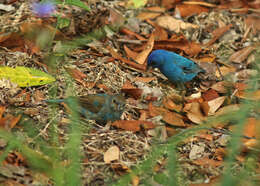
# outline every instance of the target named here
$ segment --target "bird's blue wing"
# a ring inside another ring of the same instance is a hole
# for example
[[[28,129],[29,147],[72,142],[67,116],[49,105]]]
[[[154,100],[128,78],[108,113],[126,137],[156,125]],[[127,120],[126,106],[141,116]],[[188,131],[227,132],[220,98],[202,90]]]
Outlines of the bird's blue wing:
[[[177,83],[181,83],[189,81],[193,79],[197,74],[195,73],[185,73],[182,68],[181,68],[177,65],[174,63],[167,63],[159,70],[171,81]]]
[[[200,68],[197,64],[190,60],[173,52],[169,52],[168,56],[171,58],[171,61],[181,68],[182,68],[185,73],[196,73],[203,72],[204,70]]]

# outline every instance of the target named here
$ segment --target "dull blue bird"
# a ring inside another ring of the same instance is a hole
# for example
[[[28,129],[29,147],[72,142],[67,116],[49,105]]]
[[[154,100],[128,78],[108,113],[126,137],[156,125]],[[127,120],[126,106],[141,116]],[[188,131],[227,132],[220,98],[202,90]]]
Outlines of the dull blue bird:
[[[99,123],[101,124],[105,124],[109,121],[114,121],[119,120],[124,110],[125,106],[125,98],[121,95],[95,94],[91,94],[93,95],[82,96],[77,98],[72,96],[64,99],[55,99],[45,100],[45,102],[50,103],[61,103],[63,102],[67,104],[70,108],[71,109],[77,109],[79,113],[87,119],[91,120],[95,120]],[[71,108],[70,103],[72,99],[78,99],[79,103],[79,108]]]
[[[186,82],[190,81],[200,72],[204,72],[204,70],[200,68],[197,64],[192,61],[173,52],[165,50],[154,50],[148,57],[148,66],[150,66],[154,68],[158,68],[162,74],[166,76],[169,80],[170,81],[177,84],[182,84],[182,85]]]

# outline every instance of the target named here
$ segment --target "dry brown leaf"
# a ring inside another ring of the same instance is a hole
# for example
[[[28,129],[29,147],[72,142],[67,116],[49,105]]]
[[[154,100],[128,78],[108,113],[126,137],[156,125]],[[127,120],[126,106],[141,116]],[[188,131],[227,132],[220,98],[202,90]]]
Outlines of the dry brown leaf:
[[[163,104],[166,108],[170,110],[174,110],[178,112],[180,112],[181,111],[183,106],[180,104],[179,105],[175,103],[174,102],[171,98],[168,97],[163,99]]]
[[[115,127],[129,131],[136,132],[141,130],[142,129],[148,130],[151,129],[155,128],[155,125],[151,122],[147,121],[135,120],[118,120],[120,121],[116,121],[112,123],[112,126],[116,126]]]
[[[203,102],[200,104],[200,105],[202,109],[204,114],[205,114],[207,117],[210,110],[210,107],[207,101]]]
[[[168,10],[175,7],[175,5],[181,2],[181,0],[162,0],[161,2],[161,6],[166,8]]]
[[[200,46],[200,44],[196,44],[198,43],[188,41],[185,37],[181,35],[182,36],[173,35],[170,39],[166,40],[155,41],[154,45],[154,49],[164,49],[172,51],[181,50],[185,52],[187,54],[191,56],[192,56],[196,55],[200,53],[202,49]]]
[[[246,47],[234,53],[229,57],[229,61],[236,63],[240,63],[246,60],[249,55],[249,53],[250,55],[252,51],[255,50],[255,47],[249,46],[247,47]]]
[[[179,4],[176,6],[176,10],[177,8],[178,10],[183,18],[190,16],[199,14],[203,12],[207,12],[209,11],[208,8],[201,6],[197,5],[183,4]]]
[[[248,28],[251,27],[253,28],[253,33],[255,34],[259,32],[260,30],[260,20],[259,16],[250,15],[245,19],[245,23]]]
[[[132,85],[130,81],[126,81],[122,87],[122,92],[124,92],[130,95],[134,98],[137,99],[141,98],[141,96],[143,92],[143,90],[136,87]]]
[[[138,53],[131,50],[125,45],[123,46],[126,53],[129,58],[135,59],[137,57]]]
[[[137,77],[133,80],[139,82],[148,83],[154,80],[156,80],[156,77]]]
[[[166,127],[167,136],[170,137],[176,134],[178,132],[176,130],[170,127]]]
[[[211,90],[212,89],[218,92],[219,93],[227,93],[228,89],[231,88],[231,83],[225,81],[222,81],[218,82],[211,86]]]
[[[187,127],[188,125],[184,123],[183,118],[183,116],[174,112],[167,111],[167,112],[163,114],[163,118],[162,120],[171,125],[181,127]]]
[[[107,47],[107,48],[112,56],[112,57],[121,61],[137,69],[145,71],[146,69],[146,65],[144,65],[138,64],[132,61],[128,60],[124,58],[119,54],[112,48],[108,46]]]
[[[208,46],[207,47],[213,44],[218,39],[222,36],[223,36],[225,32],[226,32],[234,25],[230,24],[229,25],[218,28],[212,32],[213,38],[204,46]]]
[[[3,115],[6,109],[4,106],[0,106],[0,127],[2,127],[6,129],[11,129],[15,127],[20,120],[21,119],[21,115],[19,115],[16,117],[10,114],[6,114],[4,117]]]
[[[15,127],[16,125],[16,123],[17,125],[20,120],[22,116],[23,115],[19,115],[16,117],[12,116],[12,118],[10,122],[9,121],[9,126],[11,129]]]
[[[148,115],[149,115],[147,110],[139,110],[140,116],[138,120],[145,121],[146,120]]]
[[[239,110],[240,108],[241,107],[237,104],[232,104],[234,105],[228,105],[221,108],[214,114],[217,116],[225,114],[228,114],[230,112],[234,112]]]
[[[236,96],[239,98],[251,100],[259,100],[260,98],[260,90],[258,90],[254,92],[247,93],[244,91],[237,91],[235,95]]]
[[[87,77],[87,75],[83,73],[79,70],[75,68],[71,69],[73,68],[66,68],[66,71],[76,80],[82,80]]]
[[[209,167],[209,166],[213,167],[217,167],[221,166],[223,162],[222,161],[218,161],[211,159],[207,158],[209,157],[205,157],[200,159],[194,160],[192,161],[194,164],[205,167]]]
[[[205,92],[202,94],[202,99],[203,97],[204,101],[209,101],[215,99],[219,97],[219,94],[213,89],[209,89],[209,90]]]
[[[120,152],[119,148],[117,146],[113,146],[109,148],[104,154],[104,162],[106,163],[110,163],[115,160],[119,160],[119,156]]]
[[[199,28],[199,26],[194,24],[183,22],[182,20],[176,19],[171,16],[161,16],[156,19],[156,23],[160,26],[171,31],[173,31],[177,33],[180,33],[181,30],[184,30],[192,28]]]
[[[156,117],[154,116],[162,115],[167,112],[167,109],[160,107],[152,106],[154,105],[150,102],[148,106],[149,113],[151,117]]]
[[[214,138],[212,134],[208,134],[204,132],[203,133],[199,133],[198,137],[202,139],[205,139],[209,141],[213,141]]]
[[[225,148],[217,148],[215,152],[215,155],[213,156],[215,156],[217,160],[222,161],[227,153],[227,149]]]
[[[152,33],[148,41],[144,46],[144,50],[142,52],[138,53],[139,54],[135,57],[135,61],[140,64],[144,64],[148,56],[152,50],[154,45],[154,34]]]
[[[163,7],[157,6],[153,6],[151,7],[147,7],[146,10],[157,12],[165,13],[163,12],[165,12],[165,8]]]
[[[187,116],[189,120],[197,124],[201,124],[206,118],[201,111],[200,106],[201,105],[197,102],[191,102],[193,103],[189,103],[185,105],[184,110],[186,113],[187,111]]]
[[[242,140],[244,147],[243,151],[246,151],[254,147],[259,143],[260,135],[260,120],[258,120],[255,118],[249,117],[251,118],[248,118],[244,126],[244,128],[243,135],[249,137],[249,138],[253,138],[255,137],[257,139],[249,139],[243,138]],[[231,127],[230,125],[230,130],[233,131],[234,131],[237,126],[238,125],[232,125]]]
[[[222,75],[223,76],[224,76],[230,73],[235,72],[236,72],[236,69],[233,67],[232,67],[223,66],[219,67],[221,74],[221,75],[220,74],[218,70],[216,72],[216,77],[220,78],[221,76]]]
[[[226,98],[226,96],[221,96],[223,97],[219,97],[208,102],[208,104],[210,108],[208,114],[209,115],[214,115],[214,114],[224,102]]]
[[[143,12],[143,11],[136,17],[142,21],[143,20],[149,19],[153,19],[161,15],[161,13],[155,12]]]
[[[157,40],[167,40],[168,38],[168,34],[166,30],[157,24],[149,20],[147,20],[147,24],[148,23],[155,27],[154,36],[156,41]]]
[[[147,39],[138,34],[132,31],[127,28],[122,28],[121,27],[120,32],[130,36],[133,36],[140,40],[145,40]]]
[[[205,62],[210,63],[214,62],[214,61],[216,58],[217,57],[213,54],[207,54],[209,55],[205,55],[201,57],[196,59],[196,61],[204,63]]]
[[[258,120],[255,119],[257,118],[251,118],[253,117],[249,118],[248,117],[247,122],[244,127],[244,131],[243,134],[248,137],[256,137],[257,135],[257,131],[259,131],[260,123],[260,121]],[[258,137],[259,137],[260,137],[259,135],[258,133]],[[260,138],[258,138],[256,138],[258,139]]]

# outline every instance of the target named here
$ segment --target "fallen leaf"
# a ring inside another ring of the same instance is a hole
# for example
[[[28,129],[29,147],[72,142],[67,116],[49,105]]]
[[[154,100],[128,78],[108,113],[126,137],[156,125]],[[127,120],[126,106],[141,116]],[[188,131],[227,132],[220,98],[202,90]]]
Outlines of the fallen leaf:
[[[161,16],[156,19],[156,23],[160,26],[167,29],[171,31],[173,31],[177,33],[180,33],[181,30],[187,30],[185,29],[195,28],[195,29],[199,28],[199,26],[194,24],[184,22],[184,21],[177,19],[176,19],[171,16]]]
[[[139,82],[148,83],[154,80],[156,80],[156,77],[137,77],[133,80]]]
[[[209,89],[209,90],[205,92],[202,94],[202,99],[203,97],[204,101],[209,101],[215,99],[219,97],[219,94],[213,89]]]
[[[205,55],[199,58],[196,58],[196,61],[204,63],[207,62],[207,63],[211,63],[215,61],[216,57],[214,54],[207,54],[209,55]]]
[[[175,129],[174,129],[170,127],[166,127],[167,136],[170,137],[178,133],[177,132]]]
[[[205,114],[207,117],[210,110],[210,107],[207,101],[203,102],[200,104],[204,114]]]
[[[226,33],[224,32],[226,32],[234,25],[230,24],[229,25],[218,28],[212,32],[213,37],[209,42],[204,45],[207,47],[208,47],[214,43],[216,43],[214,42]]]
[[[247,47],[246,47],[234,53],[229,57],[229,61],[236,63],[241,63],[246,60],[250,53],[254,50],[255,50],[255,47],[249,46]]]
[[[243,135],[247,136],[248,137],[257,137],[255,136],[259,137],[257,138],[258,140],[260,136],[259,136],[258,132],[260,128],[259,129],[260,125],[260,121],[258,120],[255,119],[257,118],[251,118],[253,117],[249,118],[248,118],[246,123],[244,127]]]
[[[160,107],[152,106],[154,105],[150,102],[148,106],[149,113],[151,117],[156,117],[154,116],[162,115],[167,112],[167,109]]]
[[[121,61],[137,69],[145,71],[146,69],[146,65],[142,64],[143,65],[139,64],[138,64],[132,61],[128,60],[124,58],[119,54],[112,48],[108,46],[107,45],[107,49],[111,52],[109,53],[113,56],[112,57]]]
[[[183,35],[177,36],[178,35],[173,35],[170,39],[164,40],[155,41],[154,44],[154,49],[163,49],[172,51],[181,50],[185,52],[187,54],[191,56],[192,56],[196,55],[200,53],[202,49],[200,46],[200,44],[187,40]]]
[[[250,15],[245,19],[245,23],[248,28],[251,27],[253,28],[253,33],[256,34],[260,31],[260,18],[258,16]]]
[[[158,6],[154,6],[152,7],[147,7],[146,10],[156,12],[164,13],[165,12],[165,8],[163,7]]]
[[[131,50],[125,45],[123,46],[126,53],[129,58],[135,59],[137,57],[138,53]]]
[[[218,148],[215,150],[215,154],[214,155],[217,160],[222,161],[223,161],[223,160],[227,153],[227,149],[225,148]]]
[[[206,118],[203,114],[200,108],[200,104],[197,102],[193,102],[191,103],[185,104],[184,108],[184,112],[187,112],[187,116],[189,120],[197,124],[201,124]]]
[[[147,23],[151,24],[155,29],[154,34],[155,40],[167,40],[168,38],[168,34],[166,30],[154,22],[150,20],[147,20]]]
[[[130,81],[126,81],[122,87],[122,92],[124,92],[130,95],[134,98],[137,99],[141,98],[141,96],[143,92],[143,90],[136,87],[132,85]]]
[[[5,129],[11,129],[15,127],[20,120],[21,119],[21,115],[19,115],[16,117],[10,114],[5,114],[7,115],[3,116],[6,109],[6,107],[2,106],[0,106],[0,127],[3,127]]]
[[[135,57],[135,61],[140,64],[144,64],[148,56],[152,50],[154,45],[154,34],[152,33],[148,41],[144,46],[144,50]]]
[[[223,97],[219,97],[208,102],[209,108],[210,108],[208,112],[208,115],[214,115],[214,114],[224,102],[226,98],[226,96],[221,96]]]
[[[235,96],[239,97],[238,98],[250,100],[259,100],[260,98],[260,90],[258,90],[254,92],[237,91],[235,95]]]
[[[155,12],[140,12],[142,13],[138,14],[137,18],[141,20],[141,21],[149,19],[153,19],[161,15],[161,13]]]
[[[174,101],[168,97],[163,99],[163,104],[166,108],[170,110],[174,110],[178,112],[180,112],[181,111],[183,106],[180,104],[178,104],[174,103]]]
[[[76,80],[82,80],[87,77],[87,75],[83,73],[79,70],[75,68],[66,68],[66,71]]]
[[[116,121],[112,123],[112,126],[116,126],[115,127],[129,131],[136,132],[141,131],[139,130],[143,129],[147,130],[155,128],[155,125],[151,122],[147,121],[135,120],[118,120],[120,121]]]
[[[209,159],[208,157],[203,157],[203,158],[191,161],[193,162],[191,163],[193,163],[200,166],[207,167],[217,167],[221,166],[223,162],[222,161],[218,161],[213,159]]]
[[[168,111],[165,113],[163,113],[163,118],[162,120],[171,125],[181,127],[187,127],[188,125],[184,123],[183,118],[183,116],[177,113]]]
[[[203,12],[208,12],[209,10],[208,8],[198,5],[182,4],[178,4],[176,7],[180,13],[182,18],[188,17],[193,15],[197,15]]]
[[[217,116],[230,113],[231,112],[235,112],[239,110],[240,108],[241,107],[237,104],[231,104],[233,105],[228,105],[223,107],[218,110],[215,114]]]
[[[228,90],[232,88],[232,87],[231,83],[225,81],[221,81],[219,82],[218,82],[211,86],[211,90],[212,89],[218,92],[219,93],[227,93]]]
[[[223,66],[219,67],[219,69],[221,73],[221,76],[218,70],[216,72],[216,77],[220,78],[221,77],[226,75],[230,73],[236,72],[236,69],[233,67],[232,67]]]
[[[138,34],[124,27],[120,29],[120,32],[130,36],[133,36],[140,40],[145,40],[147,39]]]
[[[161,6],[165,7],[167,10],[172,9],[174,7],[176,7],[174,6],[180,2],[182,1],[180,0],[162,0],[161,2]]]
[[[104,154],[104,162],[106,163],[110,163],[115,160],[119,160],[119,156],[120,152],[119,148],[117,146],[113,146],[109,148]]]

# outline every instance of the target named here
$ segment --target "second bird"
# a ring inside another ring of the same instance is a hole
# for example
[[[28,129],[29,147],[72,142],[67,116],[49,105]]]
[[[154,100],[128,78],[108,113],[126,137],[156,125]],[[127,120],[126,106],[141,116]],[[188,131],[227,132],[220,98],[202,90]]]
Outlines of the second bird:
[[[111,121],[119,120],[124,110],[125,104],[125,98],[121,95],[96,94],[92,95],[82,96],[77,98],[75,97],[69,97],[65,99],[57,99],[45,100],[45,102],[52,103],[59,103],[63,102],[67,104],[70,107],[71,100],[76,99],[80,100],[79,101],[79,108],[72,108],[70,109],[75,109],[83,115],[86,119],[95,120],[99,123],[104,124],[106,124],[106,122]]]
[[[196,64],[192,61],[173,52],[164,50],[154,50],[148,57],[148,66],[150,66],[154,68],[158,68],[162,74],[164,74],[171,82],[179,84],[180,83],[184,83],[190,81],[200,72],[204,72],[204,70],[202,69]]]

